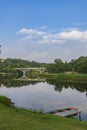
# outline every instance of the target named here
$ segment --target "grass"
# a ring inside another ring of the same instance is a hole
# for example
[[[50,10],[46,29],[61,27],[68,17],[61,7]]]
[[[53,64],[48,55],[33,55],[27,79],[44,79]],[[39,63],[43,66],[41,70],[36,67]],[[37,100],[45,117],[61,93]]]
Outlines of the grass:
[[[83,83],[87,83],[87,74],[73,73],[63,73],[57,74],[53,74],[47,73],[49,74],[43,74],[42,76],[49,79],[56,79],[63,82],[63,81],[66,82],[74,82]]]
[[[63,117],[55,116],[47,114],[43,114],[35,112],[31,112],[23,109],[17,109],[17,113],[15,110],[15,108],[13,108],[6,106],[2,104],[0,104],[0,130],[64,130],[62,129],[67,130],[87,130],[87,123],[85,122],[81,122],[77,120]]]

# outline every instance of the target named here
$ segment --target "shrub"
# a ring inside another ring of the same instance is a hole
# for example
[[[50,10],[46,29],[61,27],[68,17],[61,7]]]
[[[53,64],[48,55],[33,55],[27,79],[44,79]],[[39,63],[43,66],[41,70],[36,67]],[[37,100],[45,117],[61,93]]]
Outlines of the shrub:
[[[10,101],[12,100],[4,96],[0,96],[0,103],[1,103],[7,106],[12,106],[14,104]]]

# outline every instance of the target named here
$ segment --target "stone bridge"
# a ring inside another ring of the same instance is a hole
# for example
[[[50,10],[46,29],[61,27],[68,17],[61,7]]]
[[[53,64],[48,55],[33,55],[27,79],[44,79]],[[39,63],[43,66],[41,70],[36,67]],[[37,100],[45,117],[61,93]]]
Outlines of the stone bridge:
[[[22,79],[29,79],[26,74],[26,72],[29,72],[31,70],[36,70],[40,72],[41,73],[42,73],[47,69],[44,67],[36,67],[38,68],[34,67],[29,67],[31,68],[15,68],[15,70],[18,70],[22,72],[23,73],[22,77],[19,78]]]

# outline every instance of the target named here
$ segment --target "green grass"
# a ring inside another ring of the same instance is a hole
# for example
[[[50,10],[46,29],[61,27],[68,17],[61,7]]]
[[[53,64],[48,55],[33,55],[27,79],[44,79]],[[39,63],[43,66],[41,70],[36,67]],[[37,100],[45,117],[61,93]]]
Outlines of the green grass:
[[[77,120],[73,119],[67,118],[56,116],[51,115],[47,114],[43,114],[34,112],[32,112],[22,109],[17,109],[17,113],[15,110],[15,108],[8,107],[1,104],[0,105],[0,130],[87,130],[87,123],[85,122],[81,122]]]
[[[83,83],[87,83],[87,74],[73,73],[68,74],[68,73],[52,74],[48,73],[49,74],[43,74],[42,76],[49,79],[56,79],[63,82],[63,81],[66,82],[74,82]]]

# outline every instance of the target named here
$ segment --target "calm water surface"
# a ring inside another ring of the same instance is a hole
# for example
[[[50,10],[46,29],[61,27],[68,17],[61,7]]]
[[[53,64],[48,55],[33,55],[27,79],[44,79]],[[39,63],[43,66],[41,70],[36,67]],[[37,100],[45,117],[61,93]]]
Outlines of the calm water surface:
[[[87,88],[87,84],[76,84],[68,83],[70,84],[64,83],[59,83],[58,81],[54,80],[50,81],[49,79],[47,82],[37,82],[33,84],[34,83],[27,83],[20,84],[18,83],[14,85],[14,82],[11,83],[13,84],[8,85],[8,81],[7,84],[2,82],[0,85],[0,95],[2,95],[6,96],[12,100],[12,102],[15,102],[15,106],[24,108],[28,109],[39,110],[43,110],[41,111],[45,112],[57,109],[69,107],[75,107],[82,111],[83,111],[82,116],[83,120],[87,121]]]

